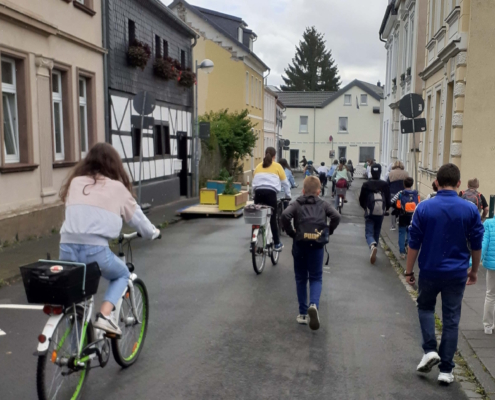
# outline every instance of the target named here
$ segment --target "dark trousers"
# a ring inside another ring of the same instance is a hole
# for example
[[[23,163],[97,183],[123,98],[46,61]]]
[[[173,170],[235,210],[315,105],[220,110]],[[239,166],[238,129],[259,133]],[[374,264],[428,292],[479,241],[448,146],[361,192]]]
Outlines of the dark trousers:
[[[365,229],[366,239],[369,246],[373,244],[377,245],[379,242],[380,234],[384,216],[372,215],[365,217]]]
[[[299,243],[294,241],[292,252],[294,260],[294,268],[297,293],[299,305],[299,314],[306,315],[310,304],[315,304],[319,309],[319,302],[322,289],[323,260],[324,256],[324,248],[315,247],[304,243]],[[309,306],[308,304],[308,280],[309,281]]]
[[[419,318],[422,332],[423,342],[423,349],[425,354],[437,351],[437,342],[435,334],[435,319],[434,315],[437,296],[440,292],[442,301],[442,321],[443,325],[441,342],[438,353],[441,359],[440,367],[440,372],[447,373],[451,372],[455,366],[453,359],[457,348],[459,323],[461,315],[461,309],[463,296],[466,285],[467,278],[444,280],[427,280],[420,276],[418,282],[419,295],[417,301]]]
[[[254,200],[255,204],[260,204],[272,207],[272,212],[270,222],[272,232],[275,245],[280,244],[280,238],[278,226],[277,221],[277,194],[275,191],[268,189],[259,189],[255,191],[255,196]]]

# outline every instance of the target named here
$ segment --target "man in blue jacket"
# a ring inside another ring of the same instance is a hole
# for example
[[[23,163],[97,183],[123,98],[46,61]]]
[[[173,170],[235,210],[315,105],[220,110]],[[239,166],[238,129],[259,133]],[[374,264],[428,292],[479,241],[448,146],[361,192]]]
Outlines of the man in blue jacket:
[[[429,373],[435,365],[439,364],[440,372],[438,380],[445,383],[454,382],[452,371],[455,365],[453,359],[457,347],[458,337],[458,329],[461,313],[462,300],[466,284],[471,285],[476,283],[481,254],[482,242],[484,230],[479,213],[475,205],[458,197],[457,190],[460,185],[460,170],[453,164],[446,164],[439,169],[436,182],[439,191],[436,196],[428,201],[420,203],[416,209],[410,229],[409,249],[405,277],[410,286],[415,283],[413,269],[420,250],[418,263],[420,272],[418,282],[419,294],[417,299],[419,318],[422,332],[424,356],[417,368],[418,372]],[[442,313],[443,327],[441,343],[437,354],[437,342],[435,334],[435,322],[434,315],[436,299],[439,292],[442,297]],[[472,267],[469,271],[470,255],[472,255]]]

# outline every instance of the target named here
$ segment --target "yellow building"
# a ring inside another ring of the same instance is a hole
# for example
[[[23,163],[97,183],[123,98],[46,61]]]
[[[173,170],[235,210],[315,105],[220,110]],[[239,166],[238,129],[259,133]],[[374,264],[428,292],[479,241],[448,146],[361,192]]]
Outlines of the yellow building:
[[[429,0],[425,69],[419,74],[424,82],[425,116],[428,128],[420,144],[421,153],[419,167],[420,189],[423,195],[431,192],[431,184],[435,179],[438,168],[445,163],[452,162],[461,168],[462,188],[467,187],[467,180],[476,177],[480,180],[480,191],[486,195],[495,194],[495,181],[491,175],[490,167],[495,153],[492,130],[495,123],[495,114],[492,109],[495,102],[495,72],[493,65],[495,54],[492,50],[491,39],[495,33],[495,2],[478,0]]]
[[[250,118],[255,126],[254,130],[258,137],[257,144],[252,156],[245,160],[243,182],[252,181],[252,171],[258,163],[262,161],[264,144],[263,129],[264,74],[269,69],[253,51],[253,44],[256,39],[255,33],[248,29],[246,24],[241,18],[193,6],[182,0],[175,0],[169,7],[184,21],[201,35],[193,49],[193,59],[199,64],[205,59],[211,59],[214,64],[214,72],[208,75],[198,71],[198,111],[199,115],[212,111],[227,109],[234,111],[248,110]]]

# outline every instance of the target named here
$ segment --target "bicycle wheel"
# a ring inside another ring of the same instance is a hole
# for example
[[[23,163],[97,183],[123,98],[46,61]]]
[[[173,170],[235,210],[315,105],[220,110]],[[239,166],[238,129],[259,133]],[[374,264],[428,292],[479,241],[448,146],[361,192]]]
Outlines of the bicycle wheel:
[[[283,207],[283,203],[281,202],[279,202],[277,206],[277,225],[279,230],[279,234],[281,235],[283,231],[282,220]]]
[[[256,242],[251,244],[252,261],[254,270],[258,275],[262,273],[265,265],[266,259],[266,254],[264,251],[264,229],[260,227],[258,234]]]
[[[90,367],[90,361],[86,362],[83,368],[75,370],[68,367],[69,360],[78,354],[78,337],[81,341],[81,336],[83,324],[82,312],[77,310],[77,320],[73,313],[68,313],[60,320],[53,333],[46,355],[38,356],[37,373],[37,389],[39,400],[67,399],[76,400],[80,398],[82,393],[82,389],[88,375]],[[94,343],[94,332],[91,320],[86,327],[85,333],[82,341],[82,349],[89,343]]]
[[[112,348],[115,361],[123,368],[127,368],[136,362],[142,349],[145,339],[147,331],[149,316],[149,300],[147,290],[143,281],[137,279],[133,282],[136,310],[136,314],[141,323],[137,322],[133,313],[129,289],[123,297],[119,316],[118,317],[118,325],[122,331],[122,335],[120,339],[116,338],[112,339]]]
[[[275,251],[273,247],[274,246],[272,243],[272,249],[271,247],[270,255],[272,263],[274,266],[278,264],[279,259],[280,255],[280,252]]]

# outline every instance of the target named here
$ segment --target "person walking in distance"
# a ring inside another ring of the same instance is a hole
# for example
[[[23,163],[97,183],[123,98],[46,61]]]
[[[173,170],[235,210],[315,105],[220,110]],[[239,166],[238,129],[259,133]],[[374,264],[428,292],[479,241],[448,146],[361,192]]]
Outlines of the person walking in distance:
[[[390,193],[392,198],[399,192],[404,189],[404,180],[409,176],[407,172],[408,171],[404,171],[404,165],[401,161],[397,161],[393,164],[392,169],[388,175],[387,181],[389,185],[390,189]],[[397,229],[397,218],[399,213],[398,210],[394,210],[391,214],[391,230],[394,231]]]
[[[479,187],[479,182],[477,178],[475,178],[468,181],[468,190],[459,192],[459,196],[466,200],[467,200],[475,204],[479,211],[482,215],[481,218],[482,222],[486,220],[489,210],[488,204],[486,198],[478,191]]]
[[[327,174],[327,180],[328,178],[331,180],[332,184],[332,197],[334,197],[335,189],[335,183],[332,178],[336,170],[339,165],[339,161],[335,159],[332,165]]]
[[[493,335],[493,330],[495,327],[494,317],[495,309],[495,218],[490,218],[484,224],[485,232],[483,238],[481,260],[483,267],[487,269],[486,280],[486,296],[485,300],[483,322],[485,334]]]
[[[432,186],[433,192],[428,195],[425,200],[428,200],[435,197],[437,195],[438,189],[437,185],[435,180],[432,184]]]
[[[294,239],[292,252],[294,260],[294,268],[299,306],[299,314],[296,321],[300,324],[309,325],[312,330],[319,330],[320,322],[318,312],[322,285],[324,246],[328,243],[328,239],[340,223],[340,215],[330,204],[320,199],[320,182],[317,177],[311,176],[304,179],[303,194],[286,209],[282,215],[282,223],[288,235]],[[309,306],[307,288],[309,279]],[[330,225],[326,224],[329,217]],[[294,220],[295,231],[292,225]]]
[[[308,162],[307,161],[306,157],[303,155],[302,159],[303,160],[298,163],[301,164],[303,168],[305,168]]]
[[[412,189],[414,182],[413,178],[408,177],[404,181],[404,185],[405,189],[396,194],[392,199],[392,206],[398,211],[399,219],[399,240],[400,258],[405,260],[406,256],[406,247],[408,243],[408,228],[410,224],[417,205],[419,204],[420,198],[417,191]]]
[[[375,264],[378,248],[377,249],[382,225],[384,217],[391,204],[390,190],[387,182],[380,179],[381,175],[381,165],[375,163],[370,167],[372,179],[365,182],[362,186],[359,199],[359,203],[365,211],[365,227],[366,239],[371,251],[370,260],[371,264]]]
[[[435,197],[418,205],[413,217],[410,232],[409,249],[405,276],[408,283],[414,286],[415,280],[413,269],[419,253],[419,274],[418,285],[419,293],[417,301],[419,318],[422,333],[424,354],[417,368],[418,372],[429,373],[435,365],[439,364],[440,372],[437,380],[447,384],[454,381],[453,369],[455,365],[453,359],[457,348],[459,323],[461,315],[461,309],[465,286],[476,284],[481,255],[482,242],[484,230],[478,210],[475,205],[458,197],[457,191],[461,183],[459,168],[453,164],[445,164],[438,170],[436,182],[439,190]],[[442,319],[443,325],[441,342],[438,352],[435,331],[435,307],[438,294],[441,294],[442,304]],[[472,255],[472,267],[469,271],[470,255]]]

